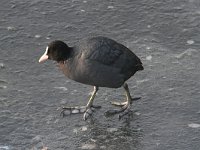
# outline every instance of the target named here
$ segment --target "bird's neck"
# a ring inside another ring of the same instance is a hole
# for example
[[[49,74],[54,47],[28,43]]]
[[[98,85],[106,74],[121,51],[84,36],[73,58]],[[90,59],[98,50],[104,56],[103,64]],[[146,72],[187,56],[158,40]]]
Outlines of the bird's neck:
[[[71,56],[72,58],[73,52],[73,47],[68,47],[65,52],[64,55],[64,60],[68,60]]]

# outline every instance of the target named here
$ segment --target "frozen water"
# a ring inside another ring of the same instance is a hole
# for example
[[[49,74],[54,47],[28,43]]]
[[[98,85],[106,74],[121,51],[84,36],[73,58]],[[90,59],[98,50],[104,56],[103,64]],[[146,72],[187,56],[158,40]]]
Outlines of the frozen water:
[[[0,7],[1,11],[0,28],[0,53],[0,146],[11,149],[41,149],[46,147],[53,150],[74,149],[107,149],[126,150],[130,149],[141,150],[154,150],[158,149],[167,150],[199,150],[200,145],[199,141],[200,129],[199,124],[200,70],[199,35],[200,31],[199,0],[185,1],[172,0],[174,1],[139,0],[135,1],[127,0],[122,1],[78,0],[65,1],[19,0],[8,1],[2,0]],[[144,70],[137,73],[127,81],[132,97],[141,97],[139,101],[134,101],[131,108],[132,112],[129,116],[119,121],[117,115],[105,117],[104,112],[111,109],[119,109],[109,104],[116,100],[122,102],[126,100],[123,88],[113,89],[99,87],[98,94],[95,98],[94,103],[102,106],[101,110],[95,110],[91,118],[84,122],[81,115],[69,115],[60,118],[60,113],[62,104],[69,106],[83,106],[87,103],[92,86],[80,84],[64,77],[52,61],[48,61],[42,64],[37,63],[49,41],[58,39],[65,41],[69,46],[73,46],[77,41],[86,37],[95,35],[107,36],[129,47],[143,62]]]
[[[8,147],[10,146],[1,146],[0,144],[0,150],[12,150]]]
[[[87,131],[89,129],[85,126],[83,126],[82,128],[81,126],[81,131]]]
[[[194,42],[193,40],[189,40],[188,39],[187,44],[191,45],[195,43]]]
[[[113,9],[115,7],[113,6],[108,6],[108,9]]]
[[[137,112],[134,113],[138,116],[142,114],[138,112]]]
[[[116,128],[107,128],[107,131],[110,132],[115,132],[119,130]]]
[[[36,36],[35,34],[35,38],[41,38],[41,35],[37,34]]]
[[[84,149],[91,150],[96,148],[96,144],[82,144],[81,150],[82,149]]]
[[[5,86],[0,85],[0,89],[3,88],[1,89],[6,89],[8,87],[4,85]]]
[[[149,79],[145,79],[141,80],[137,80],[136,82],[139,84],[141,84],[141,83],[149,81]]]
[[[74,131],[73,132],[76,134],[78,134],[78,132],[79,132],[77,128],[76,128],[72,130]]]
[[[7,29],[7,30],[11,31],[15,31],[16,29],[16,28],[12,26],[8,26]]]
[[[0,63],[0,68],[5,68],[5,65],[2,63]]]
[[[189,48],[190,49],[188,49],[185,51],[175,56],[176,58],[180,59],[184,57],[184,56],[188,56],[195,55],[195,54],[197,51],[197,50]]]
[[[63,91],[67,91],[69,90],[65,87],[55,87],[53,88],[58,89]]]
[[[152,56],[150,55],[146,57],[146,60],[150,61],[151,59],[152,61]]]
[[[200,124],[195,123],[191,123],[187,125],[190,127],[193,128],[200,128]]]

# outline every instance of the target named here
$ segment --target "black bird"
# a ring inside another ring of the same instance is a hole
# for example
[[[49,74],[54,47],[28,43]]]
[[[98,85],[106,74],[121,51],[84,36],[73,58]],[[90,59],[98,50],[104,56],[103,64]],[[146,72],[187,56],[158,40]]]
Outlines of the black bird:
[[[122,86],[125,89],[127,101],[122,103],[118,103],[114,102],[113,105],[119,105],[123,108],[109,112],[120,113],[120,116],[124,116],[129,112],[132,99],[126,81],[138,71],[144,69],[141,61],[133,52],[123,45],[113,40],[106,37],[99,36],[85,39],[81,41],[74,47],[70,47],[62,41],[57,40],[50,43],[47,47],[45,52],[38,61],[42,62],[48,59],[53,60],[57,62],[59,67],[67,77],[75,81],[85,84],[94,86],[94,90],[92,95],[89,100],[86,106],[78,107],[63,107],[63,112],[66,110],[70,110],[71,113],[79,113],[84,112],[83,120],[86,120],[92,113],[93,108],[97,108],[93,105],[93,101],[98,90],[100,86],[101,87],[118,88]]]

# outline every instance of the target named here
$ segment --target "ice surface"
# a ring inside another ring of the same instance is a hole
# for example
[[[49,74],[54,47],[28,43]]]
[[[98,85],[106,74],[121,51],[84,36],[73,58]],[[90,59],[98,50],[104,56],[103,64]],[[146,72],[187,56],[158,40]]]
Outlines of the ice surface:
[[[194,42],[193,40],[189,40],[188,39],[187,44],[191,45],[195,43]]]
[[[0,144],[0,150],[12,150],[8,147],[10,146],[1,146]]]
[[[53,88],[58,89],[63,91],[67,91],[69,90],[65,87],[55,87]]]
[[[108,9],[113,9],[115,7],[113,6],[108,6]]]
[[[84,149],[91,150],[96,148],[96,144],[82,144],[81,149]]]
[[[152,56],[150,55],[146,57],[146,60],[150,61],[151,59],[152,61]]]
[[[0,63],[0,67],[1,69],[4,68],[5,68],[5,67],[4,63]]]
[[[7,29],[7,30],[11,31],[15,31],[16,29],[16,28],[12,26],[8,26]]]
[[[41,38],[41,35],[37,34],[36,36],[35,34],[35,38]]]
[[[191,123],[187,125],[190,127],[193,128],[200,128],[200,124],[195,123]]]
[[[200,73],[199,32],[200,21],[199,0],[183,1],[175,0],[171,1],[141,0],[133,1],[129,0],[119,1],[81,0],[60,1],[42,0],[15,0],[9,1],[3,0],[0,6],[1,11],[0,28],[0,109],[0,146],[5,148],[21,150],[48,148],[54,150],[77,150],[82,148],[126,150],[130,149],[141,150],[199,150],[200,144],[199,139],[200,131],[199,123]],[[133,101],[131,108],[132,112],[130,116],[119,121],[117,115],[106,118],[103,113],[111,109],[121,109],[110,105],[111,101],[125,102],[124,88],[112,89],[100,87],[93,104],[101,105],[102,109],[94,111],[92,117],[85,122],[79,114],[60,117],[61,105],[74,106],[82,106],[87,104],[89,97],[88,93],[92,90],[92,86],[80,84],[65,77],[50,60],[42,64],[38,64],[38,59],[49,42],[56,39],[65,41],[71,47],[78,41],[86,37],[98,35],[109,37],[127,46],[140,58],[145,69],[137,73],[127,81],[132,97],[142,97],[137,101]]]
[[[107,128],[107,131],[110,132],[115,132],[119,130],[116,128]]]
[[[182,57],[194,55],[198,52],[196,51],[198,50],[190,48],[181,53],[176,55],[175,57],[179,59],[184,58]]]

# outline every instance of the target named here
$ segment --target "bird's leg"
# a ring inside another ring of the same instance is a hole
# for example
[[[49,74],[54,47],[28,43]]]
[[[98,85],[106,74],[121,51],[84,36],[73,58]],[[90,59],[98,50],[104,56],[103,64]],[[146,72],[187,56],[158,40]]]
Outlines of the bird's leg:
[[[111,102],[112,105],[122,107],[127,104],[127,101],[123,102],[116,102],[115,101]],[[142,98],[140,97],[134,97],[136,98],[131,98],[131,100],[130,104],[134,103],[132,102],[134,101],[136,101]]]
[[[117,110],[116,109],[114,110],[110,110],[106,112],[106,115],[109,115],[121,113],[119,116],[119,119],[123,118],[122,117],[130,112],[130,108],[132,101],[132,100],[129,90],[127,83],[124,83],[123,86],[124,87],[127,100],[126,102],[120,103],[114,103],[114,105],[122,106],[121,109]]]
[[[119,115],[119,119],[121,119],[121,117],[122,117],[130,112],[131,100],[132,100],[129,90],[127,83],[124,83],[123,86],[125,90],[127,101],[125,105],[120,109],[122,109],[122,113]]]
[[[94,86],[94,89],[92,94],[86,106],[86,110],[83,117],[84,120],[88,120],[87,119],[91,114],[92,116],[92,113],[95,107],[93,107],[93,101],[95,97],[98,90],[98,87],[96,86]]]
[[[87,105],[85,106],[68,107],[65,107],[67,106],[62,107],[61,115],[64,116],[66,115],[64,114],[73,114],[84,113],[84,120],[86,120],[87,119],[89,115],[91,115],[93,110],[96,109],[98,109],[102,107],[100,106],[93,105],[93,101],[96,94],[98,90],[98,87],[94,86],[94,90],[89,100]]]

